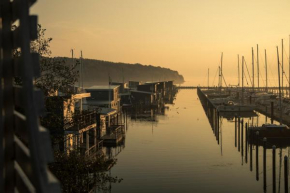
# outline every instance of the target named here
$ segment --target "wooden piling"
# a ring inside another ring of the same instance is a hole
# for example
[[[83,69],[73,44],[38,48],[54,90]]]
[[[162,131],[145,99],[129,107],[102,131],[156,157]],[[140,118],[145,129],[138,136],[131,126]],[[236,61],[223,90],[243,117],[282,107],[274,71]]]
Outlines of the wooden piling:
[[[237,147],[237,116],[235,116],[235,147]]]
[[[240,153],[240,123],[241,125],[240,119],[240,115],[238,118],[238,150]]]
[[[242,118],[241,125],[241,154],[243,158],[244,150],[244,143],[243,145],[244,141],[244,136],[243,138],[244,134],[243,129],[244,131],[243,127],[244,129],[244,121]]]
[[[267,181],[266,178],[266,149],[267,139],[265,138],[263,138],[263,183],[264,187],[263,185],[265,192],[266,190],[266,185]]]
[[[271,102],[271,124],[273,124],[274,116],[274,102]]]
[[[248,125],[249,124],[245,123],[245,128],[246,132],[245,137],[246,137],[245,142],[246,140],[245,148],[246,152],[245,153],[245,161],[247,164],[248,160]]]
[[[254,170],[253,169],[252,164],[253,166],[252,156],[252,152],[253,146],[252,148],[253,140],[253,135],[251,131],[250,142],[250,171]]]
[[[286,193],[288,193],[288,158],[286,155],[284,158],[284,182],[285,188],[284,186],[285,192]]]
[[[259,145],[258,147],[259,141],[259,133],[257,130],[256,135],[256,141],[257,139],[256,144],[256,180],[259,181]]]
[[[276,193],[276,147],[275,144],[272,148],[272,179],[273,189],[273,193]]]

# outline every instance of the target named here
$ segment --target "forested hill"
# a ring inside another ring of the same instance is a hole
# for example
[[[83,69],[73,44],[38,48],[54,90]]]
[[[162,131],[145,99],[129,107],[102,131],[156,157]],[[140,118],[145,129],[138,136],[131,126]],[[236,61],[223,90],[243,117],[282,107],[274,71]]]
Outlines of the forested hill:
[[[108,84],[109,78],[109,74],[113,82],[122,82],[124,77],[125,82],[130,80],[135,81],[152,81],[173,80],[175,84],[179,84],[184,82],[184,77],[176,71],[167,68],[157,67],[149,65],[133,64],[121,63],[117,63],[105,61],[89,59],[83,59],[83,62],[84,86],[90,86],[98,84]],[[73,61],[69,58],[65,58],[67,64]]]

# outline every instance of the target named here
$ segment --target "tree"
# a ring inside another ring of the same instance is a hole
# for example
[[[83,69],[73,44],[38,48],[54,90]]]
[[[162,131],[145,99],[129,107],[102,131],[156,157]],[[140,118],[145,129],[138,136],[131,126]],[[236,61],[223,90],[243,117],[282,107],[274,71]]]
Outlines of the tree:
[[[64,58],[56,57],[51,57],[52,53],[50,49],[50,44],[53,39],[45,37],[46,29],[43,29],[41,25],[38,23],[37,32],[37,39],[31,42],[30,48],[32,53],[38,53],[40,62],[40,76],[35,78],[35,83],[34,81],[36,87],[42,90],[45,96],[50,96],[59,91],[60,91],[66,95],[72,94],[73,90],[72,88],[77,81],[79,76],[79,72],[75,68],[80,64],[78,59],[75,63],[69,64],[65,62]],[[19,48],[13,51],[14,57],[21,57],[21,52]],[[18,77],[16,77],[15,82],[21,85],[21,79]],[[11,30],[16,30],[18,26],[13,26]]]
[[[35,78],[34,82],[35,86],[43,91],[46,99],[45,107],[47,112],[45,116],[41,117],[41,124],[48,128],[52,134],[52,141],[59,141],[64,142],[63,131],[66,120],[61,114],[63,114],[61,107],[61,102],[65,99],[70,98],[71,94],[75,94],[73,88],[77,80],[79,72],[75,69],[79,64],[78,60],[74,63],[67,63],[63,58],[51,57],[50,45],[52,38],[45,37],[46,29],[43,29],[41,25],[38,25],[37,32],[38,35],[36,40],[32,41],[30,47],[32,53],[38,53],[40,62],[40,76]],[[54,151],[55,161],[48,166],[52,169],[51,170],[59,179],[63,186],[63,192],[88,192],[93,187],[104,190],[106,189],[105,183],[109,182],[120,182],[121,179],[111,177],[107,175],[104,169],[108,167],[108,164],[112,165],[116,163],[116,160],[112,159],[88,159],[76,151],[71,152],[69,155],[59,151]],[[64,95],[62,98],[52,97],[57,91],[61,91]],[[15,58],[21,57],[21,50],[18,49],[13,52]],[[15,83],[21,85],[22,83],[21,78],[15,77]],[[16,30],[17,26],[13,26],[12,30]],[[67,100],[72,103],[74,100]]]
[[[51,57],[50,43],[52,40],[52,38],[46,38],[45,33],[46,29],[44,29],[38,24],[38,38],[34,41],[32,41],[31,46],[31,52],[39,53],[40,59],[40,72],[41,76],[35,79],[35,85],[39,88],[44,92],[45,96],[49,96],[57,91],[61,91],[66,94],[70,94],[73,92],[71,88],[73,87],[77,80],[79,72],[76,70],[76,66],[80,63],[77,59],[75,64],[67,64],[63,58],[59,58]]]

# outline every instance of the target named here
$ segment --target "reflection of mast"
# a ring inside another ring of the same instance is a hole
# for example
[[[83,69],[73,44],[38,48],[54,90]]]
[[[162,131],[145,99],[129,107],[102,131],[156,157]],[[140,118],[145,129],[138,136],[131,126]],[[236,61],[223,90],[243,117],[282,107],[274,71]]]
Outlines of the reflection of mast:
[[[281,177],[281,173],[282,163],[282,148],[280,148],[280,152],[279,155],[280,153],[279,158],[279,179],[278,192],[280,192]]]

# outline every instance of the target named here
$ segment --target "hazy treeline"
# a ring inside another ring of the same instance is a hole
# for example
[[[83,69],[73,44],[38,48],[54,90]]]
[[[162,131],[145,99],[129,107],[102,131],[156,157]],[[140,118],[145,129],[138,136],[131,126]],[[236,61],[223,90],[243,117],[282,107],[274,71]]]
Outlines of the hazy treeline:
[[[184,82],[184,77],[176,71],[167,68],[157,67],[149,65],[134,64],[122,63],[117,63],[105,61],[89,59],[83,59],[83,78],[84,86],[90,86],[100,84],[108,84],[109,78],[109,74],[112,81],[115,82],[122,82],[124,77],[125,82],[130,80],[137,81],[151,81],[174,80],[174,84],[179,84]],[[67,64],[72,63],[72,58],[64,58]]]

